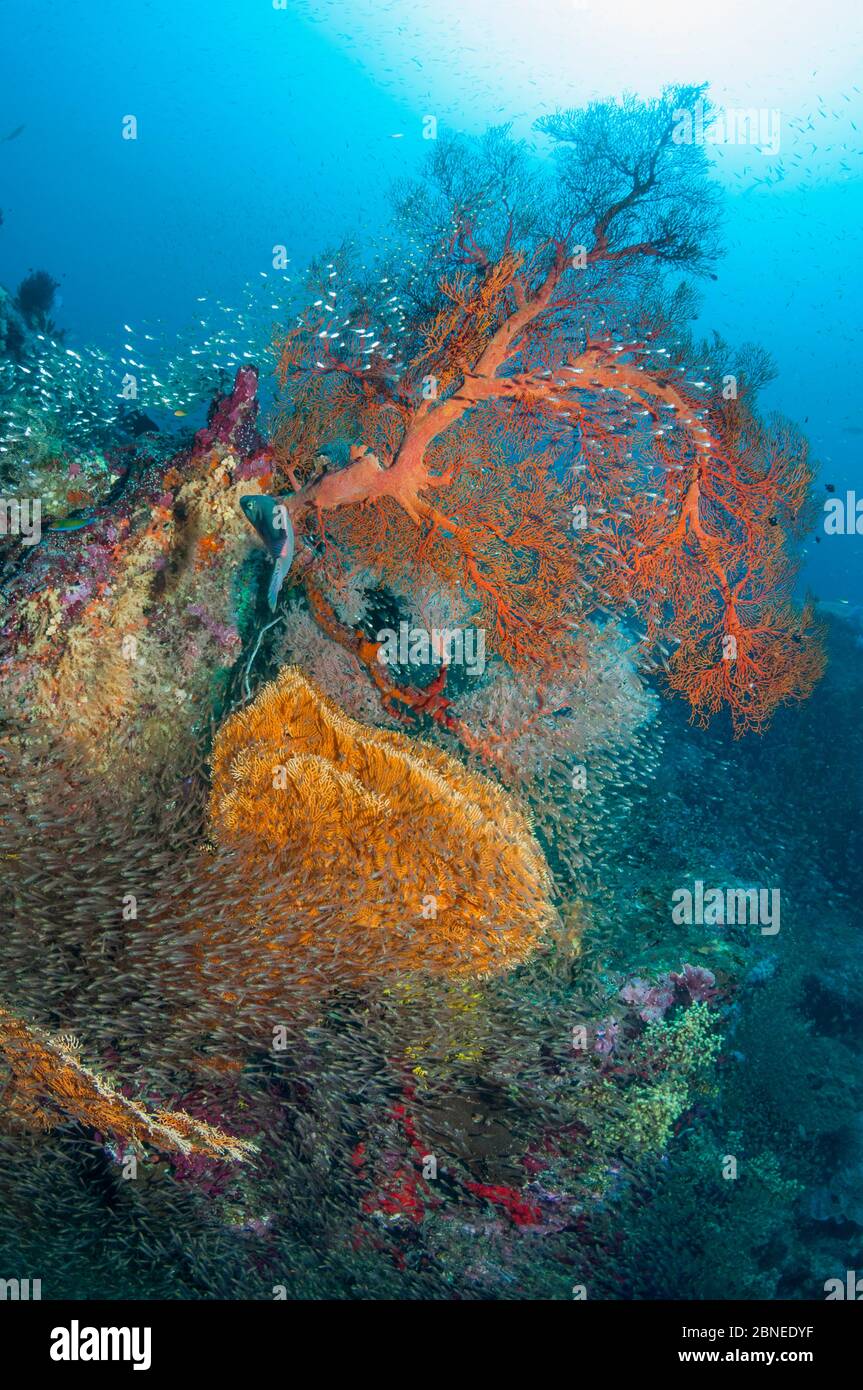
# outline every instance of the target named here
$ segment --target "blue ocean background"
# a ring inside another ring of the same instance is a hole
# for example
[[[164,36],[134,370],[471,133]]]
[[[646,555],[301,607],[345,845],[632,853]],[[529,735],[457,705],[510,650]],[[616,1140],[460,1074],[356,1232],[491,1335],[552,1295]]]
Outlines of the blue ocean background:
[[[47,268],[61,283],[56,317],[70,344],[88,343],[120,355],[130,327],[158,321],[165,335],[189,330],[201,295],[232,305],[245,284],[267,274],[277,292],[271,248],[285,245],[294,284],[311,258],[348,237],[371,246],[388,235],[388,187],[424,156],[423,116],[434,114],[441,128],[476,132],[503,120],[544,150],[531,125],[543,112],[632,89],[647,97],[669,82],[709,82],[717,104],[781,112],[779,154],[746,146],[716,147],[716,173],[726,189],[725,257],[703,289],[702,329],[736,343],[753,340],[768,349],[779,370],[763,401],[803,425],[820,468],[819,506],[829,482],[839,494],[859,483],[863,428],[859,384],[863,290],[863,98],[858,81],[861,22],[853,0],[833,0],[807,15],[790,16],[782,5],[722,5],[718,14],[694,15],[676,0],[643,9],[632,0],[597,6],[570,0],[542,0],[527,16],[477,0],[464,4],[299,0],[137,0],[115,11],[100,0],[44,7],[27,0],[4,0],[0,22],[16,61],[6,64],[0,102],[0,282],[13,288],[30,268]],[[824,537],[808,547],[805,581],[824,599],[863,602],[862,536]],[[138,121],[138,140],[122,139],[122,120],[131,113]]]

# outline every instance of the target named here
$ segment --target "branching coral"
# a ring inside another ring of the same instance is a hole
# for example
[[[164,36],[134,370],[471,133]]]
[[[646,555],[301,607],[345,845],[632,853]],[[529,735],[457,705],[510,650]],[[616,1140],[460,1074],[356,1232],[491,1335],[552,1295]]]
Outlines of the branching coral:
[[[583,479],[586,500],[597,519],[592,542],[608,570],[607,587],[610,596],[635,602],[645,621],[650,642],[672,633],[677,644],[667,668],[670,687],[687,697],[695,717],[704,725],[723,707],[729,708],[736,733],[764,729],[777,705],[807,696],[822,673],[823,655],[810,604],[796,610],[791,598],[797,569],[790,545],[805,513],[811,476],[805,440],[784,422],[763,423],[755,417],[751,402],[739,398],[729,410],[716,394],[699,404],[692,393],[669,383],[664,404],[691,430],[683,442],[666,417],[656,433],[653,464],[658,491],[645,500],[633,495],[631,481],[593,460]]]
[[[667,297],[660,275],[664,263],[703,271],[715,253],[716,199],[700,146],[679,144],[673,134],[680,110],[704,96],[699,90],[675,88],[653,103],[596,104],[540,123],[558,146],[559,179],[544,187],[524,148],[495,131],[477,146],[445,141],[431,156],[426,177],[402,197],[401,216],[429,249],[425,261],[381,276],[379,287],[358,273],[344,284],[345,258],[330,263],[311,308],[277,342],[279,379],[285,391],[273,445],[294,490],[287,503],[298,531],[319,532],[325,543],[319,570],[336,584],[344,567],[370,566],[397,592],[425,586],[470,597],[473,621],[515,671],[541,675],[561,665],[568,637],[598,603],[638,613],[648,647],[677,646],[666,666],[670,688],[686,697],[699,721],[727,707],[736,732],[763,728],[778,705],[807,696],[823,665],[810,613],[793,605],[794,555],[810,479],[804,443],[787,424],[765,425],[754,411],[758,372],[728,377],[728,362],[713,361],[702,380],[701,354],[684,336],[685,296]],[[320,465],[320,450],[342,445],[352,441],[346,466]]]
[[[0,1055],[11,1073],[2,1088],[3,1120],[6,1125],[17,1123],[31,1128],[46,1129],[73,1120],[126,1142],[138,1150],[146,1145],[175,1154],[194,1153],[236,1162],[249,1157],[255,1147],[181,1111],[160,1110],[149,1112],[114,1088],[79,1059],[74,1041],[67,1038],[53,1039],[0,1008]]]
[[[533,952],[552,917],[549,873],[523,813],[504,791],[438,750],[397,733],[367,728],[347,717],[294,668],[287,668],[248,708],[231,717],[217,735],[213,752],[212,832],[221,847],[243,857],[250,881],[268,881],[278,892],[267,921],[260,923],[262,960],[306,953],[310,968],[330,953],[345,978],[369,979],[386,970],[425,969],[450,975],[493,973],[513,966]],[[298,892],[301,883],[310,887],[308,899]]]

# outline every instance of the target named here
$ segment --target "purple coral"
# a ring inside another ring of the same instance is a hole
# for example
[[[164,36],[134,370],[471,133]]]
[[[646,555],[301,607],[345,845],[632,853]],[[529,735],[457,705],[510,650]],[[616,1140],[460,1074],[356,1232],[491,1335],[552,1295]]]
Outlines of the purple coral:
[[[214,403],[207,426],[195,435],[195,453],[202,452],[217,443],[235,447],[245,456],[261,448],[262,441],[255,428],[258,409],[257,391],[258,385],[258,371],[253,365],[238,368],[231,394],[223,397]]]
[[[274,466],[272,457],[269,450],[264,451],[241,462],[237,469],[235,476],[237,480],[248,481],[264,477],[272,473]]]
[[[202,604],[194,603],[189,605],[186,611],[190,615],[197,618],[208,634],[225,650],[232,650],[241,645],[241,640],[235,627],[220,622],[210,614]]]
[[[675,1001],[679,990],[688,994],[690,1003],[710,1001],[717,993],[715,975],[706,968],[684,964],[681,973],[670,972],[659,977],[653,984],[636,976],[620,990],[619,999],[635,1008],[643,1021],[648,1022],[662,1019]]]
[[[61,595],[62,606],[67,610],[74,607],[90,598],[93,592],[93,583],[85,580],[66,588]]]
[[[706,968],[694,966],[687,963],[683,966],[682,973],[671,973],[669,977],[677,987],[685,989],[692,1002],[707,1001],[715,997],[716,993],[716,979],[714,974]]]
[[[674,1001],[675,991],[669,976],[664,976],[652,985],[648,982],[636,977],[621,989],[620,994],[621,1000],[637,1009],[639,1017],[646,1022],[661,1020]]]

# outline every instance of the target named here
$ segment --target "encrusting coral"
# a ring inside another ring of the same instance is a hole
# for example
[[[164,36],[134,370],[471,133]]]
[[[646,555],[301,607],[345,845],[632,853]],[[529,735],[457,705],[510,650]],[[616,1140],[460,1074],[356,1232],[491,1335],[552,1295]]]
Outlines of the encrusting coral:
[[[242,1160],[250,1156],[254,1146],[182,1111],[160,1110],[150,1113],[112,1087],[80,1061],[75,1044],[67,1038],[49,1038],[0,1007],[0,1056],[12,1073],[1,1091],[5,1122],[46,1131],[70,1119],[111,1134],[140,1150],[146,1143],[161,1151],[179,1154],[195,1153],[223,1160]]]
[[[238,658],[242,644],[237,629],[230,578],[249,551],[249,530],[238,504],[241,495],[259,490],[259,482],[239,476],[240,462],[227,446],[219,442],[163,476],[158,497],[138,497],[129,516],[103,521],[77,556],[74,580],[56,562],[33,592],[16,595],[2,667],[8,705],[88,750],[101,767],[116,769],[118,753],[134,749],[138,766],[175,760],[177,746],[188,744],[195,721],[206,718],[214,691]]]
[[[532,953],[553,916],[550,873],[524,814],[507,792],[439,750],[398,733],[366,727],[349,718],[296,669],[289,667],[259,693],[252,705],[230,717],[215,739],[210,807],[212,834],[222,850],[232,850],[246,861],[249,880],[286,885],[266,911],[262,957],[309,948],[310,960],[331,952],[344,977],[356,981],[377,977],[383,968],[424,969],[453,976],[490,974],[514,966]],[[292,881],[313,884],[311,902],[289,892]]]

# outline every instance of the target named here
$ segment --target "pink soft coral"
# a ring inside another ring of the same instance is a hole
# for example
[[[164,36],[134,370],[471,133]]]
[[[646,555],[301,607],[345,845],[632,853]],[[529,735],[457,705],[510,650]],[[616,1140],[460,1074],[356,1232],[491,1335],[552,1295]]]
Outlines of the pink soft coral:
[[[678,987],[686,990],[692,1002],[707,1001],[715,997],[717,992],[715,975],[706,968],[694,966],[687,963],[683,967],[682,973],[671,973],[669,979]]]

